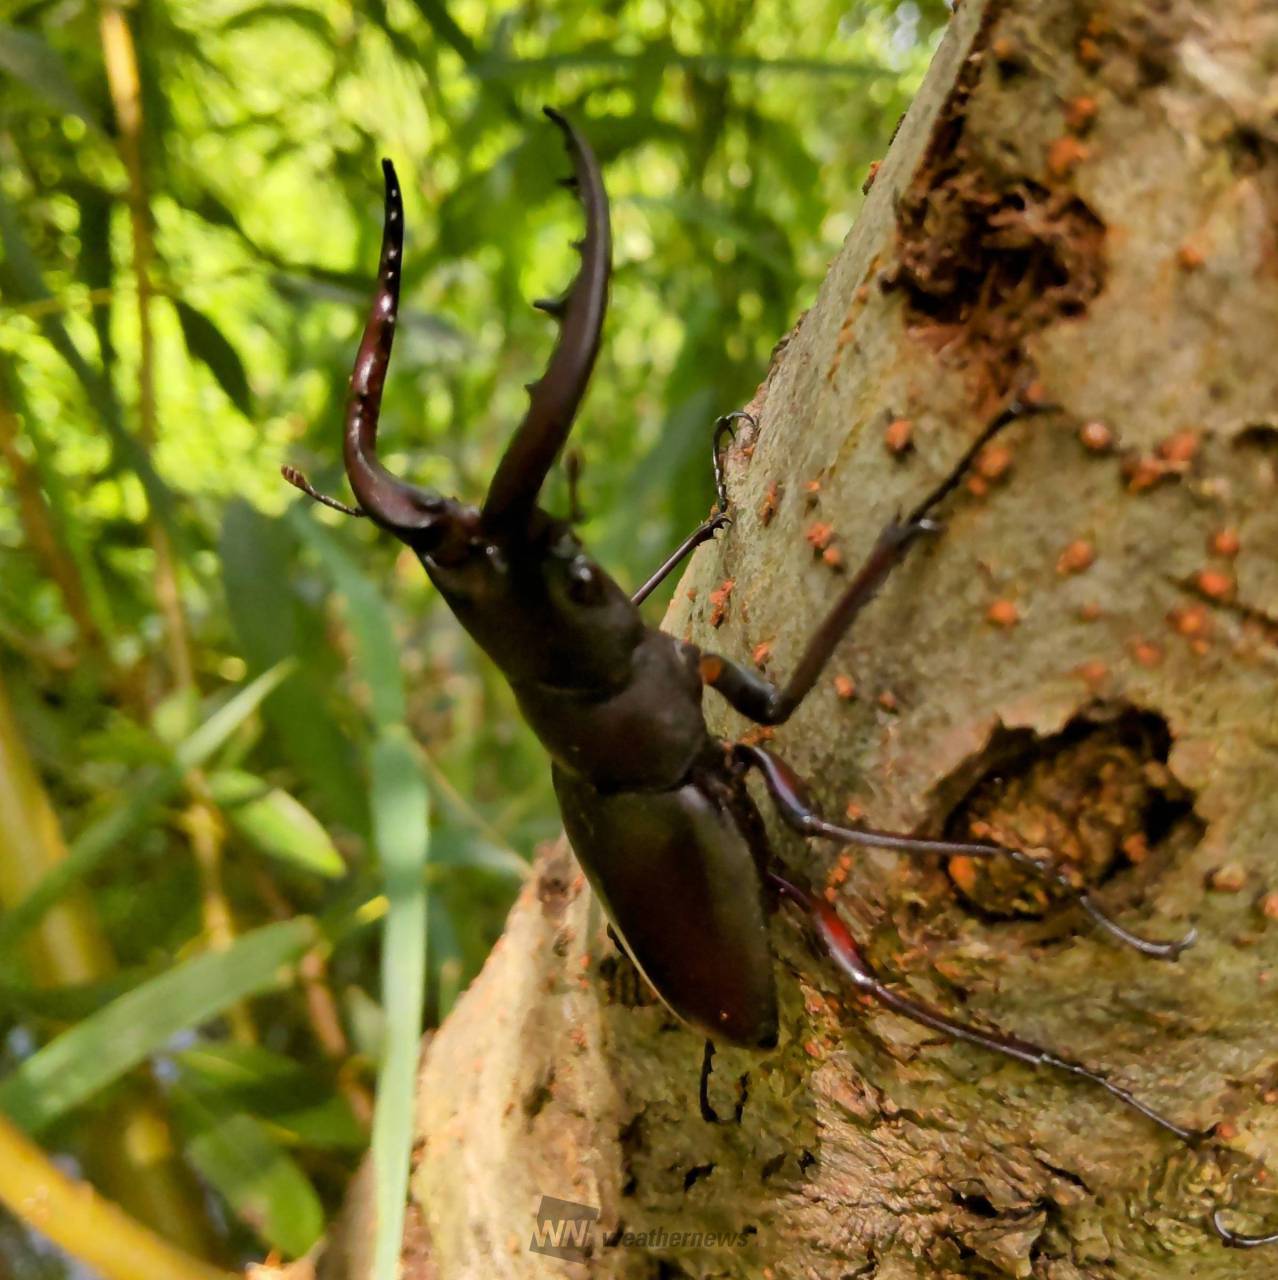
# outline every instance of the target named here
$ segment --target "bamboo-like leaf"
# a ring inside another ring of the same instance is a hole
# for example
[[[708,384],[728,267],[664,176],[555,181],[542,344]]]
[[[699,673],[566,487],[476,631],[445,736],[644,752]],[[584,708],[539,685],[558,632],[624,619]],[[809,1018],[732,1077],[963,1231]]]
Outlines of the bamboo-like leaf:
[[[325,829],[308,809],[287,792],[245,772],[226,770],[212,774],[208,781],[213,800],[223,809],[233,828],[261,853],[304,871],[330,878],[338,878],[346,873],[345,863]]]
[[[174,298],[173,302],[188,351],[195,358],[204,363],[227,396],[246,417],[253,417],[252,396],[247,375],[238,352],[217,326],[204,314],[183,300]]]
[[[380,725],[396,724],[404,719],[406,702],[399,655],[389,612],[379,591],[353,562],[331,534],[316,522],[308,504],[299,503],[290,508],[288,515],[291,527],[317,553],[345,604],[345,617],[356,642],[359,668],[370,689],[373,718]]]
[[[0,24],[0,70],[24,84],[57,111],[78,116],[95,129],[100,129],[99,122],[80,94],[60,56],[35,32],[17,29],[6,24]]]
[[[228,950],[203,953],[146,982],[63,1033],[25,1061],[0,1084],[0,1109],[27,1132],[39,1133],[151,1055],[163,1049],[176,1033],[203,1024],[237,1001],[281,985],[284,969],[318,941],[319,933],[313,920],[304,917],[266,926],[241,936]]]
[[[211,1105],[206,1099],[181,1088],[173,1093],[174,1108],[189,1136],[184,1148],[188,1157],[203,1176],[268,1245],[294,1258],[307,1251],[323,1230],[323,1209],[316,1191],[297,1163],[271,1136],[266,1126],[253,1116]]]
[[[289,675],[295,663],[287,660],[271,668],[233,696],[176,749],[171,765],[129,794],[121,804],[85,829],[70,845],[67,857],[45,876],[31,893],[0,919],[0,956],[25,934],[67,890],[101,862],[119,842],[142,827],[167,797],[178,789],[186,772],[204,763]]]
[[[379,1073],[372,1143],[377,1219],[372,1280],[397,1280],[415,1116],[415,1087],[425,983],[427,906],[423,872],[428,852],[429,797],[415,749],[403,727],[384,728],[372,747],[371,762],[374,840],[381,863],[389,902],[382,956],[382,986],[386,1023],[384,1049]]]

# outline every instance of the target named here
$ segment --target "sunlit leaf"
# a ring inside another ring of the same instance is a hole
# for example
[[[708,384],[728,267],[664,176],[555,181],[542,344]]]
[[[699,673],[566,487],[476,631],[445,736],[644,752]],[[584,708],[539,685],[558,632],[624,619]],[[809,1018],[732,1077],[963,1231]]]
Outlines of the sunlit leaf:
[[[0,918],[0,955],[40,920],[48,909],[107,856],[119,843],[150,820],[159,804],[178,789],[186,773],[206,761],[258,708],[267,696],[285,680],[295,664],[287,659],[259,676],[220,707],[175,751],[171,765],[129,793],[120,804],[86,828],[71,843],[67,857],[46,875],[27,897]]]
[[[345,863],[323,826],[300,802],[283,790],[242,771],[220,771],[209,776],[208,782],[213,799],[218,803],[237,832],[260,852],[298,869],[327,877],[341,877],[346,871]]]
[[[166,1045],[176,1033],[203,1024],[233,1004],[259,992],[275,989],[287,978],[286,968],[319,939],[314,922],[305,917],[266,926],[240,937],[228,950],[203,953],[148,981],[66,1031],[29,1058],[0,1083],[0,1109],[29,1133],[44,1129]]]

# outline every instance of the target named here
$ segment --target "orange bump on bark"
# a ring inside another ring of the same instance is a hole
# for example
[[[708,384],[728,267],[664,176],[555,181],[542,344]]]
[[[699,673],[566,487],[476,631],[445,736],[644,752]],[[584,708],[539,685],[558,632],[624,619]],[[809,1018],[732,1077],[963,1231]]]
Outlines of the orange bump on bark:
[[[1081,132],[1088,128],[1094,120],[1098,111],[1098,105],[1095,98],[1087,95],[1081,95],[1071,99],[1065,104],[1064,115],[1067,127],[1077,132]]]
[[[1112,429],[1106,424],[1097,420],[1086,422],[1080,429],[1079,436],[1081,441],[1086,448],[1094,452],[1104,452],[1113,447],[1114,437]]]
[[[694,585],[686,589],[686,598],[690,601],[694,601],[697,599],[699,592],[699,588]]]
[[[1196,270],[1202,267],[1205,261],[1205,256],[1201,248],[1190,241],[1186,241],[1177,249],[1177,259],[1180,266],[1186,270]]]
[[[1170,463],[1184,465],[1189,463],[1197,454],[1200,444],[1200,438],[1198,432],[1188,429],[1175,433],[1161,442],[1157,447],[1158,456]]]
[[[1099,66],[1102,60],[1102,54],[1098,43],[1090,37],[1084,37],[1078,41],[1077,54],[1079,61],[1085,66],[1093,68]]]
[[[1002,62],[1009,62],[1016,59],[1020,51],[1020,46],[1011,36],[1004,34],[995,38],[991,45],[991,49],[996,59]]]
[[[854,800],[849,800],[845,807],[845,815],[850,821],[857,822],[861,821],[864,816],[864,809],[862,805]]]
[[[1055,570],[1060,574],[1073,574],[1082,572],[1094,563],[1096,556],[1095,547],[1090,541],[1079,539],[1067,545],[1058,558]]]
[[[1005,628],[1016,626],[1020,619],[1019,609],[1013,601],[1005,599],[1001,599],[993,602],[986,611],[986,620],[994,625]]]
[[[1098,602],[1093,601],[1089,601],[1080,606],[1078,613],[1080,620],[1087,622],[1092,622],[1098,620],[1102,615],[1102,609]]]
[[[1268,919],[1278,921],[1278,891],[1269,891],[1259,901],[1259,909],[1262,915]],[[1278,1095],[1273,1099],[1278,1102]]]
[[[1229,526],[1213,532],[1209,540],[1209,549],[1212,554],[1228,558],[1236,556],[1240,548],[1240,539],[1237,531]]]
[[[876,179],[882,163],[881,161],[876,160],[869,164],[867,175],[862,184],[862,190],[863,194],[868,194]]]
[[[1233,593],[1234,584],[1232,576],[1222,571],[1213,569],[1203,569],[1195,576],[1195,582],[1199,590],[1207,597],[1218,600],[1226,598]]]
[[[1132,833],[1122,843],[1122,849],[1129,860],[1134,864],[1140,864],[1147,859],[1149,852],[1148,839],[1144,833]]]
[[[805,482],[804,487],[805,492],[811,495],[816,495],[820,493],[822,488],[822,483],[820,479],[815,479]]]
[[[758,514],[760,524],[766,527],[770,524],[776,513],[779,501],[779,487],[776,481],[770,483],[760,504]]]
[[[1164,656],[1162,648],[1156,642],[1140,639],[1133,642],[1131,646],[1132,655],[1139,664],[1147,668],[1155,668],[1162,664]]]
[[[1215,869],[1209,877],[1209,885],[1212,890],[1218,892],[1235,893],[1241,891],[1245,887],[1247,878],[1246,872],[1240,864],[1234,863],[1227,863]]]
[[[852,701],[856,695],[856,685],[853,678],[844,674],[836,674],[833,680],[836,696],[845,701]]]
[[[757,667],[761,668],[764,666],[771,655],[772,645],[770,641],[764,641],[755,646],[752,652],[752,660]]]
[[[1047,165],[1049,172],[1055,177],[1064,177],[1074,170],[1078,164],[1087,159],[1090,153],[1089,148],[1072,135],[1066,134],[1054,140],[1048,150]]]
[[[821,1050],[817,1043],[813,1040],[809,1040],[804,1043],[804,1050],[810,1057],[817,1058],[821,1057]]]
[[[1076,673],[1092,688],[1098,687],[1107,678],[1109,671],[1107,664],[1103,661],[1098,659],[1093,659],[1082,664],[1076,669]]]
[[[1169,475],[1171,470],[1165,462],[1157,458],[1138,455],[1134,455],[1124,460],[1123,470],[1128,482],[1128,490],[1133,493],[1144,492],[1152,488]]]
[[[805,537],[809,544],[817,551],[824,551],[830,544],[834,535],[833,527],[830,523],[818,521],[813,523],[805,533]]]
[[[1003,477],[1011,467],[1013,453],[1004,444],[992,443],[981,450],[974,463],[974,471],[987,481],[994,481]]]
[[[824,549],[821,557],[824,563],[829,567],[836,570],[842,568],[843,564],[843,556],[841,550],[835,546],[829,546]]]
[[[712,607],[709,621],[711,626],[715,628],[721,626],[726,617],[728,602],[735,585],[734,579],[725,579],[721,585],[710,593],[709,599]]]
[[[1206,608],[1201,605],[1190,605],[1173,609],[1168,615],[1168,621],[1179,634],[1191,638],[1203,636],[1208,633],[1210,626],[1210,619]]]
[[[960,889],[969,894],[973,892],[976,886],[976,871],[974,860],[968,855],[956,855],[949,860],[949,868],[951,876]]]
[[[889,451],[898,455],[910,448],[912,442],[913,422],[907,418],[897,418],[888,425],[884,433],[884,442]]]
[[[883,690],[878,697],[878,703],[880,707],[886,711],[892,712],[898,709],[899,703],[895,694],[890,690]]]
[[[1223,1120],[1216,1123],[1213,1127],[1213,1131],[1216,1136],[1225,1141],[1231,1141],[1237,1137],[1239,1132],[1237,1126],[1232,1122],[1227,1120]]]
[[[966,482],[966,487],[973,496],[980,498],[985,497],[989,491],[989,485],[987,481],[978,475],[973,474],[969,476]]]

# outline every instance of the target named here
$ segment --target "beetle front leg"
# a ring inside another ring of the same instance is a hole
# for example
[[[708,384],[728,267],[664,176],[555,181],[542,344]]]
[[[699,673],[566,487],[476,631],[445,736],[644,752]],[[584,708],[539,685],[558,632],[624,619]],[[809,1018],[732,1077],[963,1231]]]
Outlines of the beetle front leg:
[[[896,849],[906,853],[954,855],[985,858],[1003,857],[1037,878],[1061,890],[1098,925],[1118,941],[1146,955],[1158,958],[1173,959],[1196,941],[1197,931],[1192,927],[1184,937],[1173,941],[1151,940],[1130,931],[1106,914],[1091,897],[1064,869],[1013,847],[986,842],[929,839],[867,827],[848,827],[828,822],[814,810],[802,780],[777,756],[760,747],[738,744],[733,752],[745,767],[758,769],[773,800],[786,823],[802,835],[826,838],[840,843]]]
[[[740,418],[748,421],[757,428],[757,420],[746,411],[735,411],[717,419],[712,448],[713,466],[716,491],[716,505],[710,517],[695,529],[632,596],[632,604],[639,605],[699,546],[713,537],[716,531],[731,524],[723,465],[723,440],[732,434],[734,421]]]
[[[810,639],[790,680],[779,688],[720,657],[707,655],[702,664],[703,681],[720,692],[736,709],[762,725],[777,725],[785,722],[811,690],[838,645],[862,610],[869,604],[914,543],[925,534],[938,532],[942,526],[932,518],[932,511],[956,488],[983,447],[1000,431],[1023,416],[1052,411],[1056,406],[1013,402],[984,428],[947,475],[904,519],[894,519],[885,526],[866,559]]]

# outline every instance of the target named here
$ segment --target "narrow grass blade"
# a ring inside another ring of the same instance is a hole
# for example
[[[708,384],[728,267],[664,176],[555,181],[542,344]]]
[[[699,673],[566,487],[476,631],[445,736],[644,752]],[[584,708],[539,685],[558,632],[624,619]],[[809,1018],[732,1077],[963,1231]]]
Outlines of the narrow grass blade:
[[[0,1110],[19,1126],[35,1135],[167,1044],[179,1032],[204,1023],[238,1001],[281,985],[281,970],[317,942],[319,934],[315,922],[305,917],[263,927],[242,936],[226,951],[203,953],[148,981],[60,1035],[28,1059],[0,1084]]]
[[[28,896],[0,918],[0,955],[13,946],[71,887],[97,866],[120,841],[140,829],[150,818],[158,805],[178,789],[185,774],[208,759],[260,705],[265,698],[291,673],[294,664],[286,661],[263,673],[219,708],[176,749],[171,764],[154,778],[137,788],[124,802],[88,827],[71,843],[66,859],[50,870]]]
[[[376,1204],[373,1280],[398,1280],[415,1113],[415,1090],[425,983],[427,906],[423,872],[428,851],[429,798],[418,758],[410,738],[402,727],[385,728],[372,747],[371,766],[374,840],[381,862],[389,905],[384,931],[382,976],[386,1031],[379,1074],[372,1140]]]

